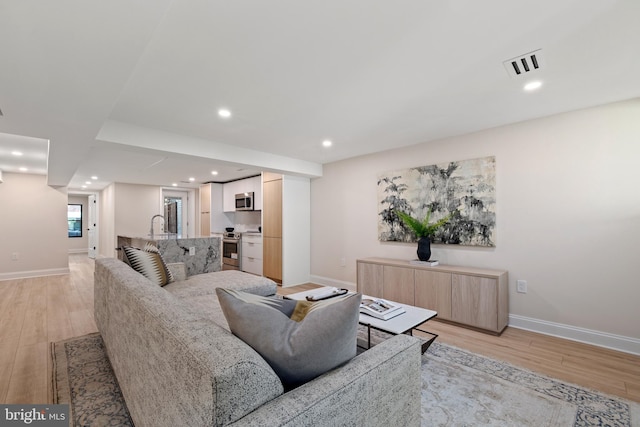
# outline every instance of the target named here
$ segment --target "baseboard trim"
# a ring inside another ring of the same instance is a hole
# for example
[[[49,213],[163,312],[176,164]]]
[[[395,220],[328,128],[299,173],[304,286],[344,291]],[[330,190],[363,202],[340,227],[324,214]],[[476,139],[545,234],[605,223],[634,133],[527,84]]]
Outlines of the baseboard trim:
[[[44,270],[27,271],[23,271],[7,273],[0,273],[0,281],[18,279],[38,277],[48,276],[69,274],[70,272],[69,268],[48,269]]]
[[[511,314],[509,316],[509,326],[530,331],[561,338],[593,345],[636,355],[640,355],[640,339],[628,337],[562,324]]]
[[[88,249],[69,249],[68,253],[70,254],[87,253],[88,253]]]
[[[347,289],[354,292],[358,289],[355,283],[348,282],[320,276],[312,275],[311,274],[310,279],[312,283],[321,285]]]

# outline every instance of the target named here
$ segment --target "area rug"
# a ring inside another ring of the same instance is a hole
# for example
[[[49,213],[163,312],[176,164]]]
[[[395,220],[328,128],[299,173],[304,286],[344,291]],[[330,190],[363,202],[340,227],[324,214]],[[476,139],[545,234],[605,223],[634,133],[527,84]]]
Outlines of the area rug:
[[[640,404],[628,401],[554,379],[498,361],[437,342],[431,345],[422,362],[422,425],[443,426],[640,426]]]
[[[104,348],[102,338],[98,332],[83,336],[51,344],[52,376],[50,391],[52,404],[69,404],[70,426],[134,426]]]
[[[435,342],[422,357],[422,426],[640,426],[640,405],[553,379],[498,361],[484,357],[447,345]],[[52,403],[69,403],[73,426],[129,426],[133,425],[105,352],[100,335],[96,333],[52,344]]]

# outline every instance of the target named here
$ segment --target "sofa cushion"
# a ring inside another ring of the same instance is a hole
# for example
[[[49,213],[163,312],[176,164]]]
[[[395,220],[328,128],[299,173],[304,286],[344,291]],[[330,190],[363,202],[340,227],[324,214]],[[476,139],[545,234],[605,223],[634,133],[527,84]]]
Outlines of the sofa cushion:
[[[240,291],[218,288],[217,293],[219,301],[232,333],[254,348],[269,364],[280,378],[286,388],[296,387],[348,361],[356,355],[356,338],[361,294],[351,294],[316,302],[287,300],[260,296]]]
[[[227,270],[215,272],[199,274],[190,276],[185,280],[177,280],[164,288],[180,298],[193,297],[210,294],[215,295],[215,288],[219,287],[238,290],[266,296],[270,296],[275,294],[277,290],[277,284],[272,280],[267,278],[236,270]]]
[[[160,286],[164,286],[174,281],[173,275],[167,266],[158,249],[154,245],[146,244],[143,249],[126,246],[122,247],[125,256],[124,257],[125,262],[138,272],[143,275],[153,283]]]

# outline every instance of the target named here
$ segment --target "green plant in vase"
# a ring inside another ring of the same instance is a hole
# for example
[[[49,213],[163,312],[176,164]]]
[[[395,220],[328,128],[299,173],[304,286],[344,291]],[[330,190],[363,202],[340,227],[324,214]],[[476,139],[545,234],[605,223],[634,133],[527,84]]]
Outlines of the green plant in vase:
[[[448,223],[451,217],[451,213],[433,224],[429,224],[430,217],[432,212],[431,209],[427,213],[425,218],[421,221],[404,212],[397,210],[395,211],[397,215],[405,225],[408,228],[413,232],[418,239],[418,248],[417,252],[418,258],[422,261],[428,261],[431,255],[430,244],[430,239],[436,232],[439,228]]]

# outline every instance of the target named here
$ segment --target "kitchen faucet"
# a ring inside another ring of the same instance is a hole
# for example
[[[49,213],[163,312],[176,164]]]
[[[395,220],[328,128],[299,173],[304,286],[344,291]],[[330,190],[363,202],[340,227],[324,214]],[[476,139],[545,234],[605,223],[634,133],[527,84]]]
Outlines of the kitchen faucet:
[[[160,214],[156,214],[151,218],[150,233],[150,237],[153,238],[154,236],[154,231],[153,222],[156,217],[159,217],[163,219],[163,225],[164,223],[164,216]]]

